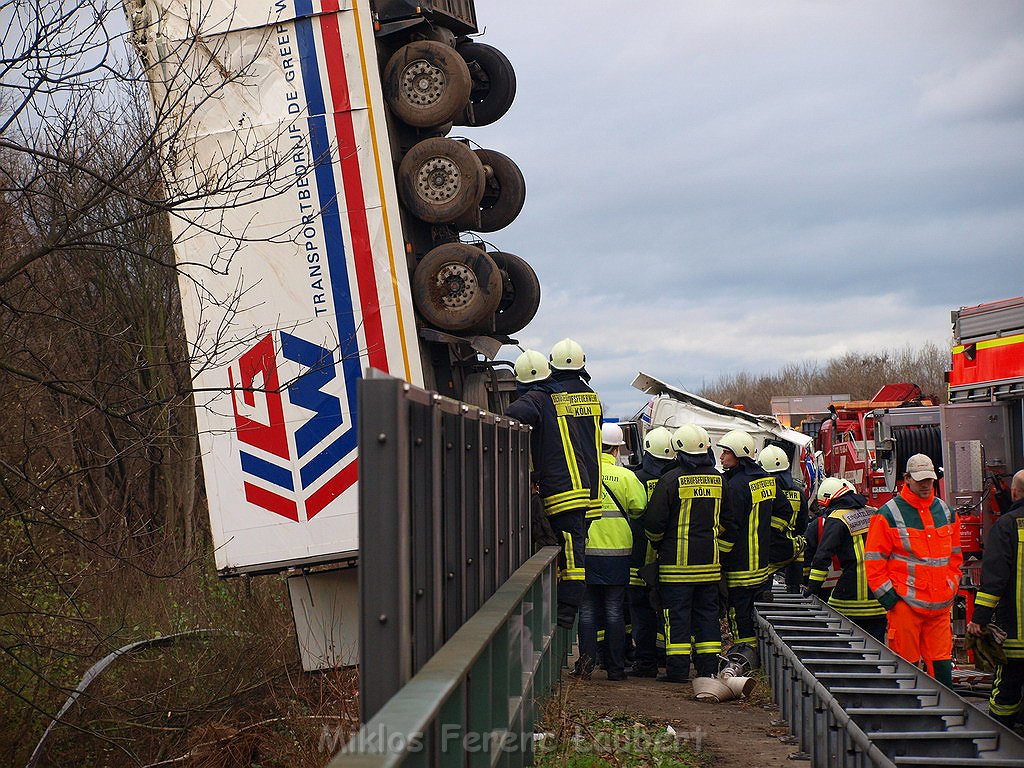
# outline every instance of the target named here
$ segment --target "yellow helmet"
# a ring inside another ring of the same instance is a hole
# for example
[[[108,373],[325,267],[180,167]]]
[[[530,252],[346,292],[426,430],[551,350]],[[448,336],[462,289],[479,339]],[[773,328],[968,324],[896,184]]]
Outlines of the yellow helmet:
[[[708,433],[703,427],[693,424],[684,424],[675,430],[672,435],[672,443],[675,451],[693,455],[704,455],[712,444]]]
[[[729,450],[739,458],[747,457],[753,459],[755,456],[755,444],[751,434],[743,430],[736,429],[728,432],[719,439],[718,444],[721,447]]]
[[[575,341],[570,338],[566,338],[553,345],[549,357],[550,368],[557,370],[579,370],[584,367],[586,360],[582,347]]]
[[[833,500],[851,491],[855,491],[855,487],[847,480],[835,477],[827,477],[822,481],[817,490],[816,497],[819,503],[826,506]]]
[[[644,448],[645,452],[656,458],[663,459],[675,459],[675,451],[672,439],[672,433],[664,427],[659,426],[652,429],[647,432],[644,438]]]
[[[767,471],[771,473],[784,471],[790,469],[790,459],[784,450],[778,446],[770,445],[762,449],[758,456],[758,463]]]
[[[515,378],[520,383],[526,384],[544,380],[550,376],[550,370],[547,359],[541,352],[529,348],[519,356],[514,364]]]

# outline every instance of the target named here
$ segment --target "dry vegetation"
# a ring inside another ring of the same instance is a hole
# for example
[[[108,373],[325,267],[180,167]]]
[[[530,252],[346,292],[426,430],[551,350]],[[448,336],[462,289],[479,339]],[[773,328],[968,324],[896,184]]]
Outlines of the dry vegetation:
[[[320,734],[350,730],[357,710],[353,674],[304,675],[300,669],[285,586],[276,576],[224,582],[215,576],[201,477],[189,369],[167,211],[172,203],[198,199],[214,190],[202,188],[174,197],[162,152],[184,135],[160,113],[153,119],[138,60],[123,43],[124,9],[120,2],[39,3],[34,0],[6,1],[0,60],[0,525],[0,722],[0,765],[25,765],[48,724],[91,665],[132,642],[209,629],[127,654],[106,669],[64,715],[37,765],[322,766],[327,760]]]
[[[945,402],[946,386],[944,376],[950,365],[949,350],[932,342],[900,349],[869,352],[851,352],[824,362],[790,363],[774,372],[763,374],[753,374],[745,372],[724,374],[718,379],[702,387],[699,394],[714,401],[742,405],[752,413],[770,413],[772,396],[849,393],[854,400],[870,399],[883,384],[893,382],[913,382],[936,402]]]
[[[284,583],[275,577],[225,581],[216,578],[203,496],[185,342],[165,218],[131,221],[93,208],[92,219],[108,216],[106,230],[88,246],[67,245],[22,267],[0,291],[0,435],[0,710],[9,714],[0,725],[0,765],[24,765],[46,726],[91,664],[131,642],[198,629],[218,630],[126,655],[109,667],[73,706],[52,735],[39,765],[323,766],[328,754],[319,748],[323,728],[350,730],[356,716],[355,682],[350,673],[308,676],[300,671]],[[14,263],[41,234],[47,219],[43,203],[75,198],[75,176],[53,172],[36,176],[33,195],[5,192],[0,220],[0,271]],[[6,153],[5,174],[28,181],[30,169]],[[95,172],[109,172],[110,157],[97,152],[89,159]],[[144,184],[156,168],[142,165],[131,183]],[[108,203],[132,204],[126,197]]]

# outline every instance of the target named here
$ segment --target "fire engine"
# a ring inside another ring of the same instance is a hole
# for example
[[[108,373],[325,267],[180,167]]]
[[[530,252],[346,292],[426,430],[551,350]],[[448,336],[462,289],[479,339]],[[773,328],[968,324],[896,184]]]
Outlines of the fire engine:
[[[846,477],[875,507],[887,502],[898,490],[907,458],[916,453],[928,454],[940,469],[939,494],[958,512],[965,563],[961,597],[954,609],[954,628],[961,636],[973,607],[973,596],[979,584],[985,537],[997,516],[1009,506],[1008,482],[1014,471],[1024,467],[1024,296],[961,308],[952,312],[953,343],[948,381],[948,404],[934,404],[915,384],[887,384],[870,401],[832,403],[830,418],[823,420],[816,442],[826,474]]]
[[[815,447],[821,454],[821,461],[825,475],[846,478],[867,498],[870,505],[879,507],[893,497],[894,487],[887,479],[884,462],[880,462],[876,447],[877,437],[885,431],[892,442],[884,445],[898,445],[891,430],[897,430],[899,451],[892,450],[882,455],[897,461],[919,452],[929,455],[937,465],[941,465],[941,442],[932,418],[933,401],[924,395],[917,385],[910,383],[885,384],[870,400],[834,402],[829,407],[830,416],[822,421],[815,437]],[[876,424],[879,414],[891,414],[884,425]]]

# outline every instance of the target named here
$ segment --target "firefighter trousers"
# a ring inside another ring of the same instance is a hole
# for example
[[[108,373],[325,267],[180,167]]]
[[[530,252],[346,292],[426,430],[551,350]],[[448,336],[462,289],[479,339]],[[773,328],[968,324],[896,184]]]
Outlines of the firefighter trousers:
[[[744,644],[757,648],[755,611],[754,609],[755,595],[762,591],[762,586],[728,586],[728,616],[734,644]]]
[[[713,676],[717,671],[718,657],[722,649],[721,629],[718,617],[718,582],[691,583],[683,582],[662,582],[659,589],[666,613],[666,671],[669,679],[681,681],[688,679],[690,668],[690,657],[693,652],[697,676]]]
[[[647,586],[627,586],[627,596],[631,621],[632,635],[634,646],[634,670],[657,672],[658,662],[657,636],[659,629],[659,618],[650,601],[650,590]]]
[[[870,635],[881,643],[885,643],[887,634],[887,616],[852,617],[848,616],[846,617],[863,629]]]
[[[787,594],[801,594],[802,590],[802,581],[803,562],[799,560],[798,559],[786,566],[784,571]]]
[[[559,561],[558,594],[558,612],[557,625],[564,628],[571,628],[575,622],[577,611],[583,601],[585,590],[585,573],[584,560],[586,543],[585,510],[579,509],[560,513],[549,517],[549,521],[554,532],[561,544],[562,551]]]
[[[998,665],[989,702],[989,712],[992,717],[1008,727],[1012,727],[1020,718],[1020,714],[1024,706],[1024,658],[1010,658],[1006,664]]]

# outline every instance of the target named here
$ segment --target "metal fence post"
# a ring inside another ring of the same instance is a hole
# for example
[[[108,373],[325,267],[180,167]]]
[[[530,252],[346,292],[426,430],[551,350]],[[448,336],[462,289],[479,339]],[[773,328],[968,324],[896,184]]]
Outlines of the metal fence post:
[[[461,405],[463,480],[462,491],[466,513],[465,526],[467,555],[466,560],[466,593],[467,597],[463,619],[474,614],[486,599],[488,593],[485,577],[489,553],[485,528],[486,522],[481,507],[482,466],[477,459],[480,441],[480,424],[478,420],[468,420],[469,406]]]
[[[476,509],[480,519],[480,528],[482,549],[480,569],[481,589],[481,603],[494,593],[499,583],[496,577],[497,571],[497,521],[494,514],[494,475],[492,461],[493,434],[484,421],[478,418],[474,422],[476,429],[474,448],[474,457],[479,468],[478,482],[476,488]]]
[[[442,505],[442,490],[440,480],[440,463],[437,451],[440,435],[435,425],[436,415],[433,399],[428,397],[424,402],[409,403],[408,418],[409,502],[412,568],[413,670],[419,669],[444,642],[443,614]]]
[[[411,649],[406,640],[410,630],[410,593],[409,468],[405,458],[408,453],[408,427],[402,389],[408,385],[398,379],[362,379],[358,393],[360,414],[374,414],[373,421],[364,418],[359,421],[359,472],[360,494],[359,536],[361,562],[373,561],[392,563],[392,568],[371,580],[366,578],[367,568],[360,568],[360,598],[364,618],[360,628],[360,705],[363,722],[367,722],[411,676],[413,669]],[[377,508],[393,509],[394,513],[383,517],[372,513]],[[373,659],[388,659],[387,664],[373,663]]]
[[[467,592],[470,571],[467,565],[467,559],[475,556],[469,540],[467,507],[463,484],[463,479],[466,455],[463,449],[463,422],[457,413],[443,410],[440,417],[441,427],[441,468],[444,499],[443,515],[445,599],[444,634],[445,641],[452,636],[470,613]]]

